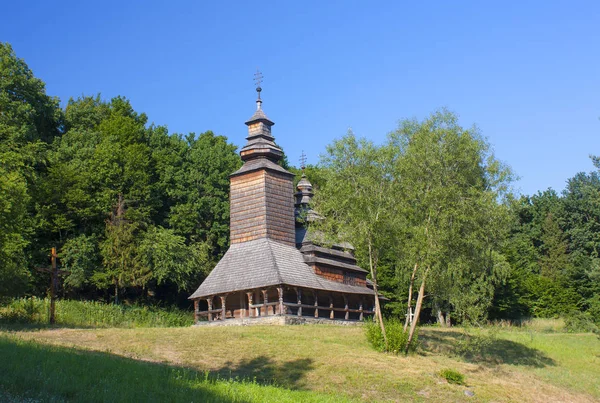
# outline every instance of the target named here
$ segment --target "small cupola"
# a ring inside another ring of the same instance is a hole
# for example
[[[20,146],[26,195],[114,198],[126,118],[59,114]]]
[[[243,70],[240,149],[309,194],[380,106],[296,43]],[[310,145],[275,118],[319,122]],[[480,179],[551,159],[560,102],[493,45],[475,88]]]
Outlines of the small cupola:
[[[247,161],[260,158],[266,158],[276,163],[280,161],[283,157],[283,151],[275,144],[274,139],[271,133],[271,127],[275,124],[266,115],[262,108],[261,89],[260,85],[262,81],[262,75],[259,71],[255,75],[255,79],[257,86],[256,90],[258,95],[256,103],[257,107],[256,111],[249,120],[244,123],[248,126],[248,131],[247,144],[241,149],[240,154],[243,161]]]

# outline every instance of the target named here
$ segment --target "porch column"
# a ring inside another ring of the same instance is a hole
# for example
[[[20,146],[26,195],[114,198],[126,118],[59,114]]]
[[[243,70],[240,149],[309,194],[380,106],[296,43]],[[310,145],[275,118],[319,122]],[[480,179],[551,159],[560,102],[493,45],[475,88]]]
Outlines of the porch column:
[[[243,293],[239,292],[241,293],[238,293],[240,308],[240,318],[242,318],[246,316],[245,299]],[[232,312],[232,313],[235,318],[235,312],[236,311]]]
[[[265,314],[265,316],[267,316],[269,315],[268,310],[268,306],[265,305],[268,303],[268,290],[266,289],[261,290],[261,291],[263,295],[263,306]],[[262,313],[261,311],[261,315],[262,317]]]
[[[318,293],[315,291],[313,292],[314,296],[314,306],[315,308],[314,317],[317,318],[319,317],[318,308]]]
[[[253,305],[253,299],[254,291],[250,292],[246,292],[247,297],[248,301],[248,310],[247,315],[248,317],[252,317],[253,316],[252,313],[253,308],[250,306]]]
[[[226,317],[226,300],[227,296],[225,294],[224,296],[220,296],[222,307],[222,315],[221,320],[223,320],[224,321]]]
[[[212,297],[205,299],[207,300],[208,308],[208,321],[212,321],[213,319],[212,312],[211,312],[213,308],[213,304],[212,303],[213,297]]]
[[[361,296],[359,307],[359,312],[360,310],[359,316],[359,320],[361,320],[362,321],[364,317],[363,308],[363,299]]]
[[[278,294],[279,300],[279,314],[282,315],[286,312],[284,312],[283,295],[283,287],[279,286],[281,287],[277,287]]]
[[[329,298],[330,306],[330,319],[334,319],[334,312],[333,308],[334,308],[333,298],[330,294]]]
[[[194,322],[196,325],[199,321],[199,301],[200,300],[196,299],[194,301]]]
[[[297,316],[302,316],[302,305],[301,307],[302,301],[302,289],[296,288],[297,298],[298,309],[297,312]]]
[[[372,317],[373,322],[376,322],[377,320],[378,314],[377,307],[377,303],[376,305],[375,300],[373,300],[372,308],[371,311],[374,312],[373,319]],[[376,296],[375,294],[375,298],[378,298],[377,294]]]
[[[349,312],[348,299],[346,295],[345,294],[343,295],[345,306],[345,320],[349,320]]]

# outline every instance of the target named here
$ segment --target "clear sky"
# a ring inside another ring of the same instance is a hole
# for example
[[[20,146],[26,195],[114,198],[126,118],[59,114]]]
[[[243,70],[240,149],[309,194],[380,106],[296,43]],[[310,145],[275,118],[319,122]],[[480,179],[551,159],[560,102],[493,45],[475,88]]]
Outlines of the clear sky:
[[[313,164],[328,144],[345,134],[350,126],[356,134],[381,143],[401,118],[423,118],[443,105],[458,114],[464,127],[476,124],[494,147],[497,158],[510,165],[521,178],[516,187],[525,195],[552,187],[561,192],[567,179],[579,172],[594,170],[588,155],[600,153],[600,1],[425,1],[421,2],[333,1],[97,1],[6,1],[0,7],[0,41],[10,42],[16,52],[47,85],[47,93],[60,97],[63,106],[70,97],[101,93],[105,99],[121,94],[130,99],[136,111],[147,113],[150,121],[179,133],[214,131],[239,146],[245,144],[246,121],[256,108],[253,75],[258,66],[263,73],[263,109],[276,124],[272,132],[295,166],[303,149]]]

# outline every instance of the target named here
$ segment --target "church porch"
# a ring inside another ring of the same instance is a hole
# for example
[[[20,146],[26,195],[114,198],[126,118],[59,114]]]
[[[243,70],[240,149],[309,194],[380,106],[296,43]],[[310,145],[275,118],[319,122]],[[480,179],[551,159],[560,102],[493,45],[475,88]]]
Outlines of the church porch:
[[[206,324],[212,322],[222,322],[234,319],[254,319],[275,316],[282,316],[302,318],[309,318],[327,321],[336,321],[359,322],[374,314],[374,303],[373,296],[324,291],[320,291],[298,287],[276,286],[217,295],[194,299],[194,310],[195,324]]]

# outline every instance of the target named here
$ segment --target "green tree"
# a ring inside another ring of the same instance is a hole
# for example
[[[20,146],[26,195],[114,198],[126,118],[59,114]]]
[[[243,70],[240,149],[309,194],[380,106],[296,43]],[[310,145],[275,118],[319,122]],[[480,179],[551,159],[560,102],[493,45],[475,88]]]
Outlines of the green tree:
[[[386,251],[394,242],[395,218],[392,214],[395,197],[392,190],[393,180],[392,174],[393,162],[389,147],[379,147],[365,139],[357,139],[352,132],[327,147],[327,153],[321,157],[322,174],[324,179],[322,188],[314,197],[314,209],[327,218],[315,223],[316,228],[324,232],[328,238],[340,242],[350,242],[356,249],[359,260],[369,268],[374,290],[378,294],[378,271],[380,262]],[[377,319],[382,331],[387,350],[387,339],[379,298],[375,298]]]
[[[60,135],[62,118],[57,99],[46,95],[44,83],[36,77],[23,60],[18,58],[9,44],[0,42],[0,179],[0,256],[0,276],[3,280],[0,286],[0,295],[14,295],[24,291],[29,277],[28,267],[31,263],[26,248],[30,244],[36,223],[31,217],[32,206],[40,174],[44,169],[46,143],[51,141],[56,136]]]
[[[542,248],[541,246],[542,255],[540,261],[540,266],[541,274],[551,279],[557,280],[569,272],[570,261],[568,253],[568,246],[563,233],[552,213],[548,213],[543,223],[541,236]]]
[[[46,248],[52,245],[60,246],[62,264],[69,266],[70,273],[64,281],[69,290],[74,291],[90,283],[101,289],[113,284],[116,294],[120,288],[142,284],[147,275],[133,258],[138,253],[135,249],[139,244],[139,236],[151,221],[159,201],[153,187],[154,174],[145,115],[136,113],[126,99],[117,97],[106,103],[97,97],[83,97],[76,100],[70,99],[65,112],[66,133],[54,141],[48,154],[48,166],[43,183],[38,187],[37,217],[38,226],[36,234],[40,248]],[[128,261],[136,264],[127,268],[115,264],[115,255],[132,256]],[[114,206],[120,213],[118,220],[113,216],[107,221]],[[117,274],[117,267],[128,274]],[[121,252],[117,251],[118,246],[125,249]]]
[[[163,206],[169,206],[164,212],[164,221],[160,225],[173,230],[173,234],[184,238],[191,254],[191,272],[186,275],[187,283],[177,285],[181,290],[191,291],[212,269],[229,246],[229,175],[241,167],[241,160],[236,151],[236,147],[228,142],[225,137],[216,135],[209,131],[196,136],[192,132],[184,139],[178,136],[166,137],[166,133],[157,133],[152,142],[158,146],[152,148],[158,174],[157,186],[164,195]]]
[[[122,288],[130,286],[141,286],[147,282],[152,275],[148,267],[139,258],[139,252],[136,237],[139,227],[135,222],[131,222],[125,218],[125,201],[119,196],[119,202],[115,205],[115,209],[106,223],[105,237],[100,244],[100,248],[103,261],[103,268],[94,273],[92,279],[97,285],[105,287],[112,283],[114,290],[114,301],[116,305],[119,301],[119,293]]]
[[[180,289],[185,289],[190,281],[189,276],[193,271],[193,252],[186,246],[184,237],[176,235],[173,230],[160,227],[151,226],[146,232],[141,240],[139,248],[140,262],[152,273],[152,277],[159,285],[168,281],[173,283]]]
[[[63,269],[68,272],[64,280],[64,284],[67,289],[76,290],[88,284],[92,275],[100,265],[100,258],[98,248],[98,240],[96,234],[90,235],[81,234],[80,236],[68,238],[60,250],[59,254]]]
[[[501,279],[506,270],[506,261],[497,251],[508,224],[507,208],[498,200],[507,191],[511,176],[510,170],[497,161],[489,150],[489,146],[475,128],[466,131],[458,124],[456,115],[442,109],[421,122],[414,120],[404,120],[395,132],[390,134],[390,142],[397,151],[396,168],[398,204],[397,213],[406,217],[407,235],[402,247],[403,253],[413,261],[408,306],[410,310],[413,281],[420,282],[413,320],[410,327],[409,343],[412,341],[422,308],[426,291],[444,288],[446,292],[445,298],[464,321],[476,322],[484,317],[491,303],[495,283]]]

